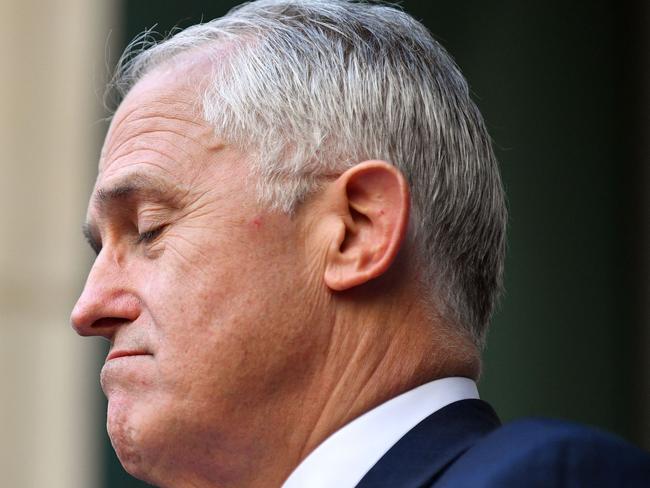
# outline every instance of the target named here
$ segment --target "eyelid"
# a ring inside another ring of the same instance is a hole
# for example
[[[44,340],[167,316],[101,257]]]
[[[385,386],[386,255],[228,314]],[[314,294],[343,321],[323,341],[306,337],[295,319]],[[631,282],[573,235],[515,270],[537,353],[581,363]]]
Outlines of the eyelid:
[[[167,226],[167,224],[161,224],[159,225],[151,226],[148,230],[139,232],[136,242],[138,244],[150,242],[157,238]]]
[[[97,241],[94,239],[87,236],[86,235],[86,240],[88,244],[96,255],[99,255],[102,249],[102,246],[101,242]]]
[[[96,255],[100,255],[99,254],[102,248],[102,242],[100,237],[96,235],[96,233],[91,225],[85,222],[82,227],[82,233],[86,241]]]

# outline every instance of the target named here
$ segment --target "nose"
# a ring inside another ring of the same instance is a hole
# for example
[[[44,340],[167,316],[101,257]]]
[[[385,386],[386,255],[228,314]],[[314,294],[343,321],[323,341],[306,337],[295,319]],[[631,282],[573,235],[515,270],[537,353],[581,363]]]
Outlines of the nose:
[[[121,261],[110,254],[109,249],[104,248],[95,261],[89,274],[83,290],[71,314],[71,325],[80,336],[101,336],[107,339],[111,340],[117,328],[121,325],[135,321],[141,313],[141,302],[134,290],[130,286],[128,275]]]

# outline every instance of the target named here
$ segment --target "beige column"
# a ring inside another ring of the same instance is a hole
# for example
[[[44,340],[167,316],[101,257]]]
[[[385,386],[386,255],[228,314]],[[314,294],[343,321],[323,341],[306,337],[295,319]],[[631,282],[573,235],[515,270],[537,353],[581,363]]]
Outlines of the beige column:
[[[102,416],[98,400],[98,343],[77,337],[69,326],[69,313],[92,258],[79,234],[86,200],[93,177],[103,125],[99,120],[103,115],[97,94],[106,75],[105,51],[110,28],[116,24],[112,11],[120,2],[100,0],[0,0],[0,477],[2,486],[21,488],[93,488],[99,486],[101,453],[98,438]]]

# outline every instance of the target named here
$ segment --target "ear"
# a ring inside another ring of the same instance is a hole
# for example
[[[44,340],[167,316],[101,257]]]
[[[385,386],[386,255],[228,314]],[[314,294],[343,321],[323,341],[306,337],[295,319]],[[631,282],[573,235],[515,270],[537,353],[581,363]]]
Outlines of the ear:
[[[410,200],[408,183],[402,173],[395,167],[383,161],[366,161],[349,169],[334,182],[330,197],[337,214],[338,224],[330,228],[337,230],[328,250],[324,277],[326,285],[332,290],[341,291],[358,286],[382,275],[390,266],[396,257],[406,235],[410,208]]]

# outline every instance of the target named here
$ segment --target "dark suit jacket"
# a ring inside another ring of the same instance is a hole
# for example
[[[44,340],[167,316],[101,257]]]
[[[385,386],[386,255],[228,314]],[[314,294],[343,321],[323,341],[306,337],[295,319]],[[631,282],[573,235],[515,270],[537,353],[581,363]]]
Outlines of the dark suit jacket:
[[[378,461],[356,487],[363,488],[467,487],[471,488],[492,487],[506,488],[511,487],[629,487],[650,488],[650,455],[610,434],[564,421],[541,419],[520,420],[501,426],[498,418],[491,407],[481,400],[465,400],[453,403],[429,416],[405,435]]]

